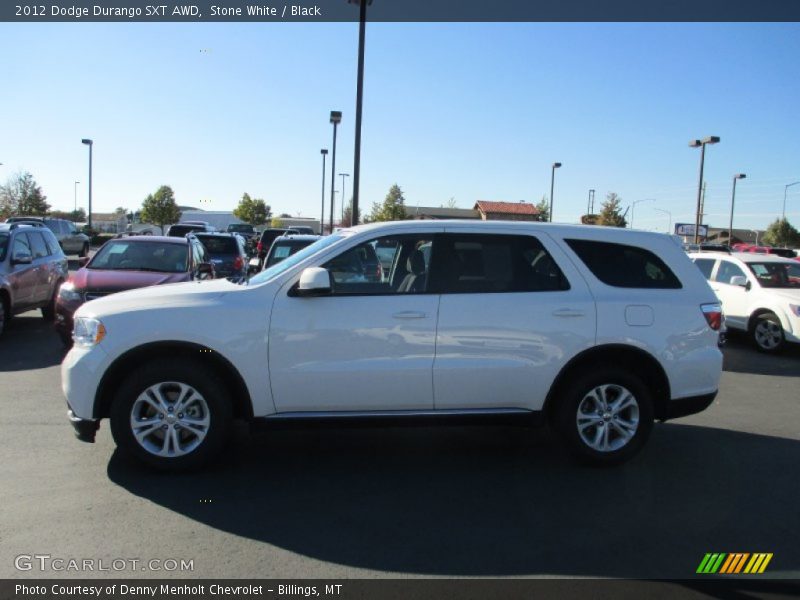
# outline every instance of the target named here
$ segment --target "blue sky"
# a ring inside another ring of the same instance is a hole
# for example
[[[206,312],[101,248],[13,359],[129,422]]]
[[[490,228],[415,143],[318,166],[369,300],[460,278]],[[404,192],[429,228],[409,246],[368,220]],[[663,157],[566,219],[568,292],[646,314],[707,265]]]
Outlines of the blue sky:
[[[362,211],[383,198],[393,182],[402,186],[409,206],[438,206],[452,198],[462,207],[471,207],[476,199],[535,202],[550,191],[550,165],[557,160],[565,165],[556,173],[555,221],[574,222],[585,212],[589,188],[597,189],[597,205],[611,190],[621,195],[624,207],[636,200],[654,198],[636,205],[635,226],[665,231],[669,217],[655,208],[672,212],[672,221],[693,221],[700,151],[688,148],[689,139],[718,134],[723,142],[706,150],[707,223],[727,227],[732,174],[743,171],[749,176],[737,186],[736,226],[762,228],[780,214],[785,184],[800,180],[799,80],[800,24],[372,24],[368,25],[362,153]],[[233,209],[244,191],[266,200],[275,211],[316,218],[320,213],[321,147],[331,147],[330,109],[342,110],[336,172],[353,172],[357,24],[242,24],[220,23],[188,24],[2,24],[0,34],[4,92],[1,98],[0,182],[19,170],[31,171],[55,208],[72,209],[74,180],[79,180],[77,204],[86,206],[87,151],[79,139],[94,138],[94,210],[137,209],[146,195],[162,184],[172,185],[179,203],[219,210]],[[786,216],[800,226],[800,185],[790,188]]]

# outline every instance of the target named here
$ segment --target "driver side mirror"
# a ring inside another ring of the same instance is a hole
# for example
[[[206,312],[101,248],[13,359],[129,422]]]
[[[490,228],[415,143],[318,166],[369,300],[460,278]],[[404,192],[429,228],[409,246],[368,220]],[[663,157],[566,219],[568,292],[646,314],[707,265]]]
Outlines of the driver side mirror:
[[[297,296],[306,297],[326,295],[330,294],[332,289],[331,280],[331,276],[328,270],[318,267],[309,267],[302,272],[295,292]]]
[[[23,264],[32,264],[32,255],[25,253],[19,253],[12,256],[11,263],[12,265]]]
[[[730,284],[735,286],[742,287],[749,291],[751,289],[751,285],[748,279],[744,276],[735,276],[730,279]]]

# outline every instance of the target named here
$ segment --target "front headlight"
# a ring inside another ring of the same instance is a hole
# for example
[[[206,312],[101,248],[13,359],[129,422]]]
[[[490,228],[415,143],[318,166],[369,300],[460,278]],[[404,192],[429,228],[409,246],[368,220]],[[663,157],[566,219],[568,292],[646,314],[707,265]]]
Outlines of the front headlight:
[[[795,316],[800,317],[800,305],[789,304],[790,311],[795,315]]]
[[[75,344],[84,347],[89,347],[97,344],[106,336],[106,330],[103,324],[97,319],[86,317],[78,317],[74,323],[73,339]]]
[[[59,291],[59,298],[65,301],[78,301],[82,299],[80,293],[75,290],[73,282],[66,282],[60,286]]]

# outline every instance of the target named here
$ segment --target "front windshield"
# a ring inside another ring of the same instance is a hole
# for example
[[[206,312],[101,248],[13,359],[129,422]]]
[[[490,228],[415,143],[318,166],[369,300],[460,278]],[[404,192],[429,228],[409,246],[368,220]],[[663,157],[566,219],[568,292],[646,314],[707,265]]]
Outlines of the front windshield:
[[[287,271],[307,258],[328,247],[348,237],[340,232],[323,238],[310,245],[276,264],[265,269],[257,275],[250,279],[250,283],[257,284],[265,282]]]
[[[765,288],[800,288],[800,263],[766,262],[762,263],[748,263],[748,266],[755,276],[760,285]]]
[[[178,273],[187,271],[188,252],[186,244],[175,244],[167,242],[136,242],[120,240],[107,242],[97,253],[86,267],[90,269],[107,270],[130,270]]]
[[[4,260],[7,251],[9,236],[7,233],[0,233],[0,262]]]

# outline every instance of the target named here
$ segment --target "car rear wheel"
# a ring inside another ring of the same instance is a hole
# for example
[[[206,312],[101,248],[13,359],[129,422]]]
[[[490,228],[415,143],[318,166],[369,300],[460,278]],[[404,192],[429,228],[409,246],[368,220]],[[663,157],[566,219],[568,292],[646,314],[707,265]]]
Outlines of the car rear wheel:
[[[763,352],[770,353],[776,353],[782,350],[785,344],[785,337],[783,328],[778,317],[773,312],[768,312],[760,315],[755,319],[751,329],[751,333],[753,341],[758,349]]]
[[[176,360],[169,364],[149,363],[132,373],[118,389],[111,410],[111,431],[117,445],[125,453],[161,470],[179,471],[197,468],[209,460],[222,449],[230,433],[232,420],[230,398],[222,382],[210,372],[197,363],[186,360]]]
[[[8,313],[4,299],[0,295],[0,335],[1,337],[5,329],[6,324],[8,320]]]
[[[88,243],[84,243],[78,255],[79,258],[83,258],[87,256],[89,252],[89,245]]]
[[[55,310],[56,300],[58,296],[59,288],[63,282],[59,281],[54,288],[53,293],[47,305],[41,308],[42,317],[47,321],[51,321],[51,322],[55,320]]]
[[[557,410],[556,419],[562,438],[573,455],[584,463],[599,466],[609,466],[625,462],[639,452],[649,436],[653,423],[653,404],[649,391],[639,378],[615,367],[598,367],[577,377],[569,384]]]

